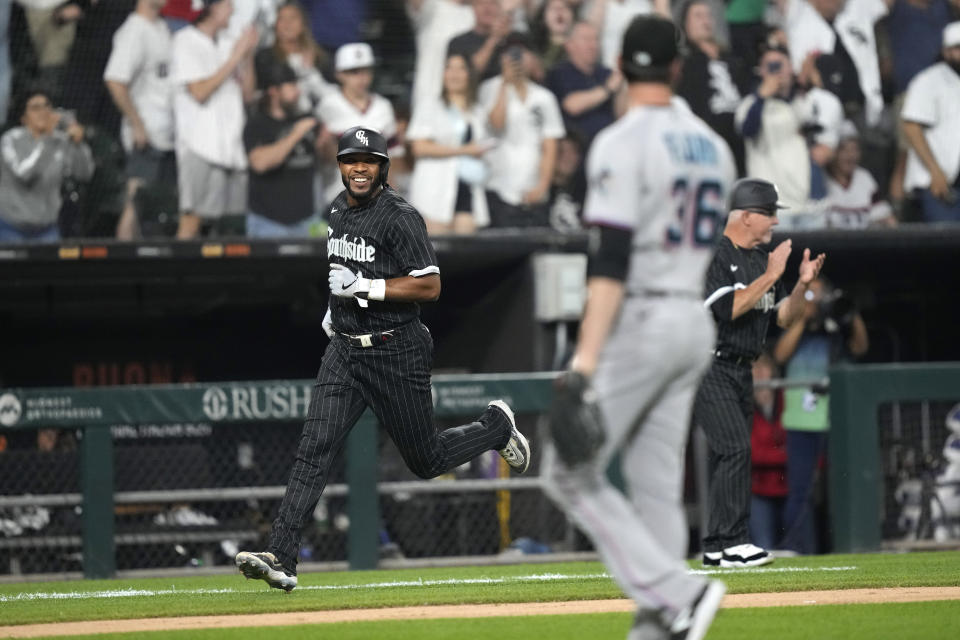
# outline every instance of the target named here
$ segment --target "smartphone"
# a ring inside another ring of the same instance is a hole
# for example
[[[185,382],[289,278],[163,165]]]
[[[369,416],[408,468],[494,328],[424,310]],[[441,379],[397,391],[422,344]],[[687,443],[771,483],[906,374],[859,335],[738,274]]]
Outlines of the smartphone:
[[[511,60],[518,63],[522,62],[524,53],[523,47],[515,45],[508,48],[507,53]]]
[[[782,61],[772,61],[767,63],[766,68],[769,73],[779,73],[781,70],[783,65]]]

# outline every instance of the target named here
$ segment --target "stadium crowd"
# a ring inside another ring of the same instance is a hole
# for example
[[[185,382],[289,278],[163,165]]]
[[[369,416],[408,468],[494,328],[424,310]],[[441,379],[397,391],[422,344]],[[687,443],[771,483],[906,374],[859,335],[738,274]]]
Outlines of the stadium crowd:
[[[62,237],[308,236],[322,234],[328,204],[341,188],[335,160],[336,137],[355,124],[381,130],[391,146],[391,184],[419,209],[432,233],[474,233],[487,228],[547,227],[575,231],[586,187],[583,163],[594,135],[625,111],[625,86],[617,62],[621,34],[633,15],[655,11],[676,21],[686,38],[676,93],[729,143],[741,174],[773,180],[790,209],[781,218],[788,228],[855,228],[911,222],[960,222],[960,0],[604,0],[302,0],[0,0],[0,121],[6,122],[0,144],[0,243],[55,241]]]

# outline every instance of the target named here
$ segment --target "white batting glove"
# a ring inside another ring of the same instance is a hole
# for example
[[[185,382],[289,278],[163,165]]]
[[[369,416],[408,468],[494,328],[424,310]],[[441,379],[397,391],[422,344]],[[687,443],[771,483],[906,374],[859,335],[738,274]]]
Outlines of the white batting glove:
[[[360,296],[358,297],[366,298],[370,291],[370,280],[352,272],[346,266],[335,263],[331,263],[329,273],[329,285],[330,291],[333,295],[346,298]]]
[[[328,308],[322,321],[321,325],[324,331],[328,337],[332,339],[335,333],[334,328],[333,330],[331,311],[328,305]]]

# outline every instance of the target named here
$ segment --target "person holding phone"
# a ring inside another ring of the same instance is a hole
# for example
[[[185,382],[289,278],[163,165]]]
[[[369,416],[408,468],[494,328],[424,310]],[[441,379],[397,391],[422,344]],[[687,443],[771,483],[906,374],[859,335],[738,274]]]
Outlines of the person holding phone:
[[[501,58],[501,75],[484,82],[479,91],[480,99],[499,142],[488,158],[491,170],[487,192],[491,227],[549,227],[549,209],[547,200],[556,162],[558,141],[565,136],[566,131],[557,99],[551,91],[531,80],[530,73],[533,67],[528,62],[533,57],[523,36],[514,33],[508,40],[508,46]]]
[[[791,212],[803,212],[811,200],[819,200],[826,196],[825,178],[822,169],[830,159],[837,145],[843,117],[843,108],[836,96],[815,85],[803,90],[793,73],[787,48],[777,43],[772,43],[761,56],[757,72],[759,79],[756,89],[741,101],[735,114],[735,125],[744,138],[747,175],[767,180],[777,185],[781,201],[791,208]]]
[[[30,242],[55,242],[59,240],[58,218],[62,202],[61,187],[65,179],[72,177],[82,182],[90,181],[95,167],[91,151],[84,139],[85,130],[70,113],[54,109],[50,95],[45,90],[38,89],[25,92],[18,106],[21,126],[10,129],[0,139],[2,166],[0,173],[0,244]]]

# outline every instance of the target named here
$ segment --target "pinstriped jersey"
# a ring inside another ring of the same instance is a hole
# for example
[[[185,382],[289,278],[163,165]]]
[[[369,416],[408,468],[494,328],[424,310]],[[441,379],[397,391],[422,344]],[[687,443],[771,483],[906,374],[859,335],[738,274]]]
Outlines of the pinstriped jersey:
[[[776,305],[786,294],[785,288],[780,280],[762,296],[753,309],[731,321],[735,291],[746,287],[765,272],[768,260],[766,251],[760,248],[746,249],[735,246],[725,234],[718,242],[716,254],[708,270],[704,291],[705,306],[711,310],[717,325],[717,350],[753,359],[761,353],[769,327],[770,316],[775,311]]]
[[[328,262],[345,265],[353,272],[370,279],[388,279],[410,275],[416,277],[439,273],[435,252],[427,234],[425,224],[419,213],[390,187],[385,187],[380,194],[368,202],[355,207],[348,207],[345,189],[330,205],[327,246]],[[419,305],[413,302],[365,301],[366,307],[357,298],[343,298],[330,295],[330,306],[333,325],[337,331],[349,334],[362,334],[387,330],[402,325],[419,317]]]
[[[635,106],[619,120],[600,132],[591,146],[587,164],[589,187],[584,209],[584,221],[589,224],[623,229],[632,232],[631,258],[625,286],[628,294],[642,295],[645,290],[681,292],[699,296],[703,288],[704,274],[709,263],[717,234],[724,223],[726,198],[735,176],[734,160],[726,143],[689,109],[682,100],[674,99],[669,106]]]

